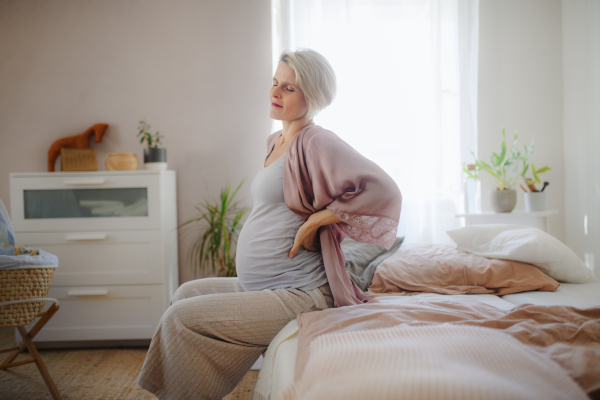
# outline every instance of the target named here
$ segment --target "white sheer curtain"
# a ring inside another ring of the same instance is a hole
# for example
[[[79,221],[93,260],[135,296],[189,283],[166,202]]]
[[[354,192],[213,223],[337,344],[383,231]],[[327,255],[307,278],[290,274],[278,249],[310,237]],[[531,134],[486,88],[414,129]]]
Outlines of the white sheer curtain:
[[[332,105],[315,117],[315,123],[333,131],[362,154],[378,164],[396,181],[403,195],[403,205],[398,234],[406,236],[406,242],[435,243],[452,243],[444,231],[461,226],[462,220],[454,215],[464,210],[462,175],[462,162],[469,160],[471,150],[476,151],[476,139],[478,0],[273,0],[273,72],[282,49],[311,48],[323,54],[332,65],[337,76],[338,94]],[[282,128],[278,121],[273,126],[274,130]]]

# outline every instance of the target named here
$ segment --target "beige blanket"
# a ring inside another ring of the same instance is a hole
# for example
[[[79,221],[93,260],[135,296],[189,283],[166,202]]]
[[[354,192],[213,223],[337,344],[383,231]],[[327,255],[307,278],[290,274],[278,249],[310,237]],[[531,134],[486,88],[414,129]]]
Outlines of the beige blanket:
[[[443,324],[430,326],[412,327],[399,327],[346,332],[321,336],[311,343],[311,355],[306,365],[306,370],[301,380],[290,385],[277,397],[281,400],[351,400],[374,399],[380,400],[411,399],[443,399],[447,400],[552,399],[587,399],[586,395],[561,367],[517,340],[496,330],[478,327]]]
[[[600,308],[592,308],[583,310],[564,306],[547,306],[523,305],[511,311],[501,310],[487,304],[475,301],[462,302],[446,301],[442,302],[430,301],[405,304],[365,304],[301,314],[298,318],[299,332],[298,352],[295,370],[295,383],[300,381],[310,354],[309,344],[318,337],[325,334],[360,331],[368,329],[386,328],[404,326],[468,325],[490,328],[516,339],[537,353],[556,362],[592,398],[600,398]]]

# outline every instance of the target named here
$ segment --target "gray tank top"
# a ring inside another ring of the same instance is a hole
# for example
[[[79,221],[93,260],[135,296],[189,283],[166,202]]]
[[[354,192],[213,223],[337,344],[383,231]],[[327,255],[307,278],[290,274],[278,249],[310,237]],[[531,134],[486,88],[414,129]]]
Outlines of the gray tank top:
[[[298,289],[306,291],[316,288],[327,282],[322,253],[310,251],[301,246],[295,258],[289,258],[288,254],[293,245],[296,234],[304,221],[286,206],[283,191],[283,167],[286,154],[268,166],[261,169],[255,177],[251,186],[251,192],[254,202],[254,206],[240,233],[237,243],[236,262],[238,278],[245,291],[256,291],[266,289]]]

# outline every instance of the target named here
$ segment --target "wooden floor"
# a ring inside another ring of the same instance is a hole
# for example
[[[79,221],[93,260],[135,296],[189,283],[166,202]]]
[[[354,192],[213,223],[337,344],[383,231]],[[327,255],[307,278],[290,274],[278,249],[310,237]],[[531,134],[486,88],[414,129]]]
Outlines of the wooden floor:
[[[40,354],[64,400],[86,399],[87,400],[156,399],[156,397],[139,387],[136,380],[148,350],[144,348],[123,348],[121,349],[80,349],[58,350],[40,350]],[[0,400],[33,400],[52,399],[34,363],[0,371]],[[252,400],[259,371],[249,371],[240,384],[223,400]],[[13,331],[0,331],[0,349],[15,345]],[[29,358],[29,354],[23,353],[16,361]],[[5,354],[0,354],[1,361]]]

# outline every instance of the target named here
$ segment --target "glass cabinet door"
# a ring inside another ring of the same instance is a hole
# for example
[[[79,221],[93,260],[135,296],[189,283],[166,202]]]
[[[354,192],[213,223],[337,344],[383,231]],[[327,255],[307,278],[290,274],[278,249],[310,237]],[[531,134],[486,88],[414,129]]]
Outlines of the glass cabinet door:
[[[129,217],[148,217],[148,188],[109,188],[87,189],[63,189],[41,190],[23,190],[24,220],[37,219],[68,218]]]

